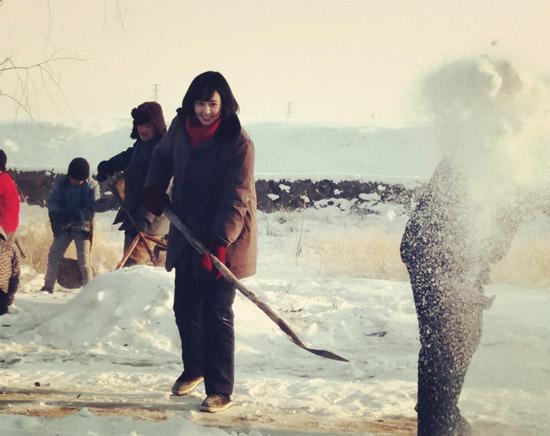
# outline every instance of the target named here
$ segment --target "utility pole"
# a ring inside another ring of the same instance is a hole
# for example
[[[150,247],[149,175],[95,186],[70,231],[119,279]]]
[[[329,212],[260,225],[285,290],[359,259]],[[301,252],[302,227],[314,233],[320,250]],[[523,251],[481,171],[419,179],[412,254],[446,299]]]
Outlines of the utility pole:
[[[287,105],[287,119],[291,120],[292,114],[291,102],[288,102]]]
[[[153,84],[153,101],[159,102],[158,101],[158,93],[159,85],[160,84],[157,83]]]

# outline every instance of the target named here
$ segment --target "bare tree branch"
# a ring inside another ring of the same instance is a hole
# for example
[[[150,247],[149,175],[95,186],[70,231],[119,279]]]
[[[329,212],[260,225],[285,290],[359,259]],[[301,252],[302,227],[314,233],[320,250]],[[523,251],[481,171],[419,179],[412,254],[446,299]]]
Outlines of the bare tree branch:
[[[12,101],[16,103],[16,110],[15,117],[17,120],[20,109],[33,120],[35,119],[31,114],[30,92],[32,89],[32,95],[40,94],[33,77],[35,71],[39,75],[41,83],[40,89],[47,94],[53,105],[57,108],[56,100],[50,91],[52,84],[58,94],[62,96],[64,104],[70,108],[67,100],[62,90],[58,74],[53,70],[53,65],[65,61],[84,61],[84,59],[73,56],[58,56],[53,52],[48,58],[40,62],[34,64],[22,65],[17,64],[11,56],[6,56],[0,63],[0,77],[4,74],[15,74],[15,90],[11,93],[2,93],[1,95],[7,97]]]
[[[29,108],[24,105],[18,98],[16,98],[9,94],[4,93],[0,90],[0,98],[4,97],[7,98],[15,103],[19,109],[22,109],[32,121],[36,121],[31,113]],[[3,0],[0,0],[0,7],[1,5],[1,1]]]
[[[22,65],[14,60],[13,56],[4,54],[0,58],[0,85],[6,88],[7,84],[15,88],[8,93],[0,91],[0,97],[4,97],[15,103],[16,120],[21,110],[34,121],[34,117],[31,114],[32,100],[42,93],[46,93],[54,107],[58,109],[55,96],[61,95],[65,105],[70,111],[70,106],[66,97],[63,92],[60,80],[60,73],[52,66],[65,61],[81,61],[90,60],[72,56],[62,56],[60,52],[53,51],[49,56],[37,63]],[[124,20],[127,10],[126,3],[119,0],[115,0],[113,7],[114,14],[121,27],[124,28]],[[47,5],[49,18],[47,32],[48,43],[52,31],[53,21],[52,5],[51,1],[47,0]],[[104,2],[104,27],[108,16],[107,9],[107,2]],[[4,6],[5,0],[0,0],[0,7]]]
[[[42,68],[48,65],[53,62],[64,61],[68,60],[75,61],[83,61],[84,59],[73,57],[51,57],[45,60],[35,64],[25,66],[17,65],[11,60],[10,56],[0,63],[0,72],[4,72],[14,70],[30,70],[36,68]],[[7,67],[1,65],[5,63],[12,65]]]

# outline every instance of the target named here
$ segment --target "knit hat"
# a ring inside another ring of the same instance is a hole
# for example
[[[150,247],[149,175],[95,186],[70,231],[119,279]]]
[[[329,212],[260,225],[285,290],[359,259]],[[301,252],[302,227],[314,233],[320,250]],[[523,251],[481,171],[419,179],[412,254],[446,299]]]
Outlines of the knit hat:
[[[6,171],[7,157],[6,153],[2,150],[0,150],[0,171]]]
[[[74,179],[79,180],[87,180],[90,176],[90,168],[89,164],[86,159],[79,157],[72,160],[69,165],[68,170],[68,176]]]
[[[131,114],[133,121],[133,128],[130,137],[136,139],[139,137],[137,127],[139,125],[150,123],[154,126],[157,136],[164,136],[167,130],[163,114],[162,107],[156,102],[144,102],[136,108],[132,109]]]

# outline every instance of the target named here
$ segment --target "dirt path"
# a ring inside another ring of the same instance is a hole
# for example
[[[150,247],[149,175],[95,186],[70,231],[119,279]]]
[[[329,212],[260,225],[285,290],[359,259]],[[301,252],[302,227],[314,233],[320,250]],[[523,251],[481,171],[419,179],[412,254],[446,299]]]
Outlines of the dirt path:
[[[352,420],[327,418],[303,411],[272,409],[266,410],[256,407],[235,407],[222,414],[199,413],[197,401],[184,401],[180,398],[173,397],[126,395],[114,396],[88,392],[74,392],[44,389],[24,389],[0,388],[0,414],[39,416],[51,418],[59,417],[79,412],[82,408],[86,408],[93,414],[99,416],[122,416],[155,421],[165,420],[171,417],[181,416],[200,425],[219,427],[234,431],[256,430],[262,432],[266,431],[273,435],[282,434],[304,435],[387,434],[414,435],[416,427],[415,419],[403,417],[389,417],[382,419],[356,419]]]

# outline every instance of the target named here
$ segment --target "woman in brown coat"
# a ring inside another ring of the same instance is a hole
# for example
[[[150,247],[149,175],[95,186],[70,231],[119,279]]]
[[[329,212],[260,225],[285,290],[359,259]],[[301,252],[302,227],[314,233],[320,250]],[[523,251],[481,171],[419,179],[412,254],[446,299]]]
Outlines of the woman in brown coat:
[[[237,115],[239,107],[225,78],[219,72],[205,72],[196,77],[191,84],[166,135],[155,149],[146,182],[146,205],[155,215],[160,215],[167,201],[166,191],[170,178],[173,177],[172,202],[175,212],[200,240],[240,279],[253,275],[256,269],[256,197],[254,181],[254,145],[242,127]],[[174,395],[186,395],[204,380],[207,397],[200,406],[202,411],[217,412],[231,407],[234,378],[234,334],[232,305],[236,293],[233,285],[222,278],[212,265],[209,257],[197,254],[172,224],[168,237],[167,270],[176,269],[174,310],[182,345],[183,372],[172,388]]]

